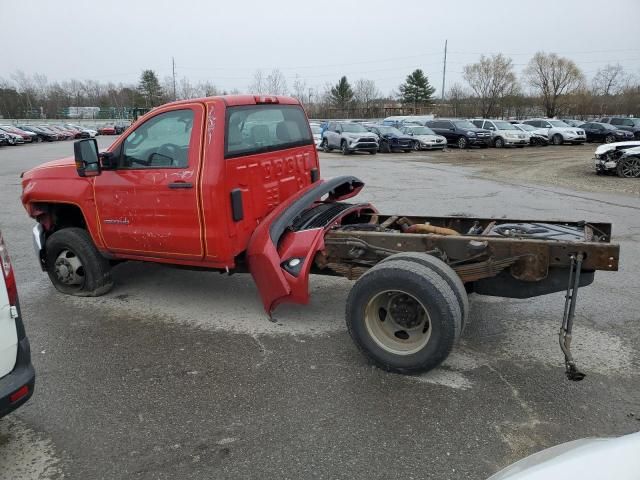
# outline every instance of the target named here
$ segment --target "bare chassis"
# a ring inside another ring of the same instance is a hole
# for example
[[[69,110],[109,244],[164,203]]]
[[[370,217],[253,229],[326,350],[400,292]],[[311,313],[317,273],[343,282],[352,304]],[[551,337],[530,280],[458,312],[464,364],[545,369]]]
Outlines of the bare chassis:
[[[321,273],[333,273],[352,279],[356,279],[385,257],[401,252],[425,252],[441,258],[458,274],[468,291],[488,295],[517,298],[527,298],[566,290],[564,313],[559,335],[560,346],[564,354],[567,378],[580,381],[585,376],[577,368],[571,352],[572,329],[579,287],[591,284],[596,270],[613,271],[618,270],[619,246],[611,243],[611,223],[570,222],[458,217],[407,217],[389,216],[367,213],[360,218],[375,229],[343,229],[339,227],[329,230],[325,237],[325,249],[316,256],[315,262]],[[515,235],[508,237],[492,234],[492,226],[509,223],[540,223],[574,228],[582,233],[582,240],[541,239]],[[406,233],[406,226],[424,224],[471,234]]]

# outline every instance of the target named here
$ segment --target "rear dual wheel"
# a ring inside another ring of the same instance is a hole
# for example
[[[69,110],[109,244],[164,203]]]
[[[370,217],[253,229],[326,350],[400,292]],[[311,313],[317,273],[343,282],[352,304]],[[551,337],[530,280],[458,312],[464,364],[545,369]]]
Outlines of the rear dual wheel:
[[[348,296],[346,312],[347,328],[353,340],[364,355],[380,368],[399,373],[421,373],[435,368],[448,356],[460,335],[468,306],[462,282],[452,288],[456,274],[447,265],[432,257],[433,261],[426,255],[408,253],[390,257],[369,270],[356,283]]]

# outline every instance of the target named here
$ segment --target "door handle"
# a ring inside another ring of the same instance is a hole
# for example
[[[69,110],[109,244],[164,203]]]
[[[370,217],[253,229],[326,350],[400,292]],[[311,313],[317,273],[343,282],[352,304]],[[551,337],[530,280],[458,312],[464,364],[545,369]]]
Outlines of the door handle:
[[[188,189],[193,188],[193,184],[190,182],[177,181],[179,182],[173,182],[168,184],[168,188],[173,189]]]

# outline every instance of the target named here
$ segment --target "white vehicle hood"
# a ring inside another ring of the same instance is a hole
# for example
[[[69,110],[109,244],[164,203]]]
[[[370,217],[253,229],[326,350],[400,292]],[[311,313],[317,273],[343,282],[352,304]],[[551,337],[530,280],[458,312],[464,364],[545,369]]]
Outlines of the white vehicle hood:
[[[434,135],[426,134],[424,135],[413,135],[413,137],[423,142],[434,142],[437,140],[444,140],[444,137],[443,137],[439,135]]]
[[[610,151],[614,150],[619,147],[626,147],[631,148],[636,147],[640,147],[640,141],[626,141],[622,142],[617,142],[608,144],[604,144],[597,147],[595,151],[595,155],[601,155]]]
[[[640,432],[616,438],[592,438],[576,440],[543,450],[513,464],[489,478],[489,480],[547,480],[564,478],[568,479],[595,480],[611,479],[620,480],[638,480],[640,469]]]

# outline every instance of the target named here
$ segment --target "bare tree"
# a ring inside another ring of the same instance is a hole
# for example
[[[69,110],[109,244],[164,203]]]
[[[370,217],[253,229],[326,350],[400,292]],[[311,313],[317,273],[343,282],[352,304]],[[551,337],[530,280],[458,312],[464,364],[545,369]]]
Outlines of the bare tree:
[[[449,90],[447,97],[453,111],[453,116],[461,116],[464,110],[464,106],[469,97],[469,93],[465,91],[463,86],[458,83],[454,83]]]
[[[354,100],[360,108],[367,110],[373,106],[375,100],[381,97],[381,93],[373,80],[363,79],[358,79],[354,85]]]
[[[575,91],[584,84],[584,75],[572,60],[561,57],[554,53],[547,54],[543,52],[537,52],[530,61],[524,73],[530,85],[540,94],[547,117],[554,117],[560,113],[566,95]]]
[[[279,69],[274,69],[266,78],[266,93],[273,95],[286,95],[288,92],[287,83],[285,77]]]
[[[625,75],[623,67],[619,63],[614,65],[608,63],[605,67],[598,70],[592,81],[592,87],[594,95],[601,95],[606,96],[618,94],[623,89],[625,82]]]
[[[511,94],[517,87],[517,81],[513,69],[512,60],[500,54],[489,57],[482,55],[479,62],[465,66],[463,70],[463,77],[477,97],[481,115],[486,118],[496,113],[497,108],[501,99],[506,96]]]
[[[296,98],[303,104],[305,105],[310,103],[310,99],[307,93],[307,85],[306,81],[297,75],[296,76],[292,85],[292,90],[291,94]]]
[[[267,93],[266,90],[267,86],[266,85],[266,80],[261,70],[256,70],[253,77],[252,83],[249,85],[248,90],[252,93],[263,94]]]

